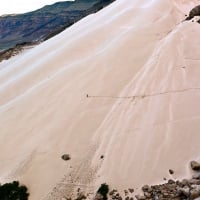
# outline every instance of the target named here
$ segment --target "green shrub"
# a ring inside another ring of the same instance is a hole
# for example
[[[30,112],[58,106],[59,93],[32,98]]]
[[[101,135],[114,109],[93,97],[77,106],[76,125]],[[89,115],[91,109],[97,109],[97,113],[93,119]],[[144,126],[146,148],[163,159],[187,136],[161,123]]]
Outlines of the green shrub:
[[[12,183],[8,183],[1,185],[0,186],[0,200],[28,200],[28,197],[29,195],[27,187],[22,185],[20,186],[19,182],[17,181],[13,181]]]
[[[101,194],[103,196],[103,200],[107,200],[107,195],[109,191],[109,186],[105,183],[101,184],[101,185],[98,190],[97,193]]]

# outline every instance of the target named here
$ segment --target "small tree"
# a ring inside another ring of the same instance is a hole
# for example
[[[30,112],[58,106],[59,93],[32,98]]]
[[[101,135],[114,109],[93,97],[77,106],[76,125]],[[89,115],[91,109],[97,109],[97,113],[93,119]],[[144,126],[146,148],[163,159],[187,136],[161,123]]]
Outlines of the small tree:
[[[107,200],[107,195],[109,191],[109,186],[105,183],[101,184],[101,185],[98,190],[97,193],[101,194],[103,196],[103,200]]]
[[[29,193],[26,191],[28,191],[27,187],[22,185],[20,186],[19,182],[17,181],[13,181],[12,183],[8,183],[1,185],[0,186],[0,200],[28,200]]]

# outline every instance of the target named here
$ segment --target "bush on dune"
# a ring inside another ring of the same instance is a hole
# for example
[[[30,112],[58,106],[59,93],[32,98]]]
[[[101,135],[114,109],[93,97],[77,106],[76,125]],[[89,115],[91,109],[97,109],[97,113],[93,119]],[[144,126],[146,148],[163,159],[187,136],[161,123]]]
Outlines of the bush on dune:
[[[97,192],[97,193],[101,194],[103,198],[103,200],[107,200],[107,198],[108,200],[107,195],[109,191],[109,187],[105,182],[103,185],[102,183]]]
[[[1,185],[0,186],[0,200],[28,200],[28,197],[29,195],[27,187],[23,185],[20,185],[18,181],[13,181],[12,183],[8,183]]]

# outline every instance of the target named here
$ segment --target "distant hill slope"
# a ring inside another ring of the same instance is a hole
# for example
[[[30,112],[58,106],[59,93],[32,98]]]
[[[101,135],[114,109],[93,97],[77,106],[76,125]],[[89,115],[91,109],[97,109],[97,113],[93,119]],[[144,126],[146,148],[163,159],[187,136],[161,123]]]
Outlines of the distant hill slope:
[[[41,41],[45,40],[53,36],[87,15],[95,12],[99,10],[113,1],[114,0],[77,0],[73,2],[68,1],[55,3],[56,4],[50,5],[44,6],[44,7],[35,11],[23,14],[0,16],[0,51],[15,47],[16,44],[27,43]]]

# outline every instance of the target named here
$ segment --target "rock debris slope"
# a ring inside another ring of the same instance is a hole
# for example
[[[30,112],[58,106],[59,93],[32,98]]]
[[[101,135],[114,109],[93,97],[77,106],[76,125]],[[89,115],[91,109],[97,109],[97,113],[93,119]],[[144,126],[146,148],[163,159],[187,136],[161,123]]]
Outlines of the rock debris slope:
[[[100,183],[105,182],[115,188],[120,189],[131,187],[137,188],[145,184],[157,183],[165,177],[177,178],[190,176],[190,169],[187,163],[191,160],[199,161],[200,99],[200,77],[199,24],[191,21],[182,22],[191,9],[200,2],[193,0],[141,0],[118,0],[112,4],[96,14],[88,16],[57,36],[41,44],[37,47],[0,64],[0,145],[1,149],[0,160],[0,182],[6,182],[15,179],[19,180],[30,188],[30,199],[60,199],[74,190],[78,187],[91,191],[98,187]],[[69,154],[71,159],[66,162],[60,157],[65,154]],[[169,176],[168,169],[173,169],[175,174]]]

